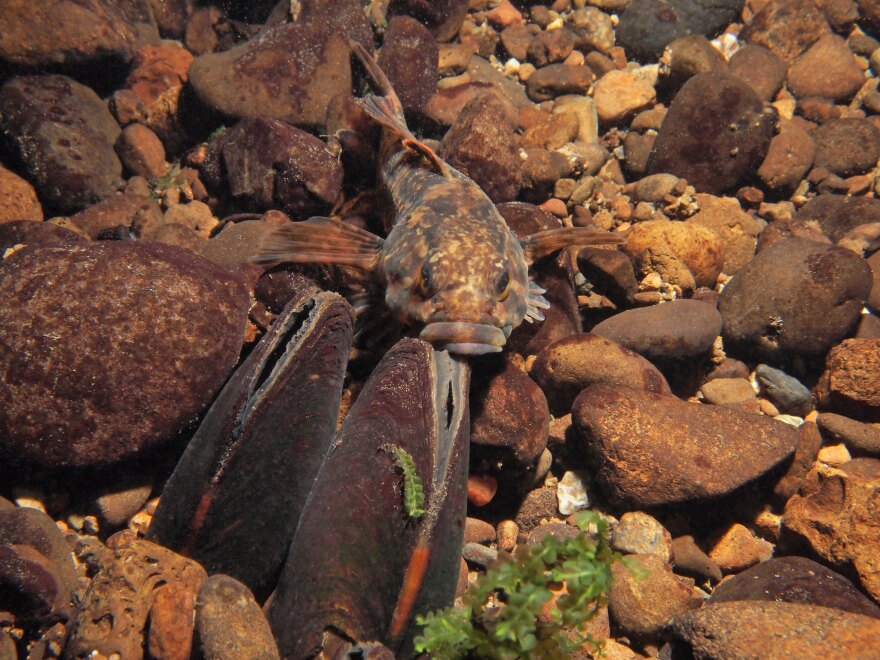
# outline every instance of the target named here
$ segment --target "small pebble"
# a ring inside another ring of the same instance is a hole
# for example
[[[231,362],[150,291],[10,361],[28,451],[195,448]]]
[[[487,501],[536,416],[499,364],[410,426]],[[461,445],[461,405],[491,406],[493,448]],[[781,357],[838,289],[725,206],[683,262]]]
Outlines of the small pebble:
[[[611,545],[614,549],[626,554],[649,554],[658,556],[669,562],[672,557],[672,540],[670,534],[657,519],[643,512],[628,512],[623,514],[614,528],[611,539]]]
[[[468,501],[473,505],[479,507],[487,505],[494,497],[498,487],[497,479],[490,475],[472,475],[468,477],[467,491]]]
[[[817,458],[818,461],[834,467],[838,467],[852,460],[852,456],[844,443],[824,446],[819,450]]]
[[[484,569],[492,562],[498,559],[498,552],[494,549],[478,543],[471,542],[464,545],[462,552],[462,557],[470,564]]]
[[[508,552],[512,552],[516,545],[519,532],[519,528],[515,521],[511,520],[503,520],[497,524],[497,543],[499,550],[503,550]]]

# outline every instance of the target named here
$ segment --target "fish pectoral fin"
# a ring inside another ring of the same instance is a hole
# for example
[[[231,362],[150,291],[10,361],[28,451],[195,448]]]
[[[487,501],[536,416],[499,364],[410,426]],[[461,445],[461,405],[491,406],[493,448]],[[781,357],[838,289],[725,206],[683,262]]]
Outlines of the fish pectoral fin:
[[[384,240],[369,232],[339,220],[323,217],[314,217],[300,222],[293,222],[273,228],[263,239],[257,254],[252,257],[251,262],[272,266],[283,263],[322,263],[342,265],[364,271],[372,271],[378,268]]]
[[[621,245],[625,242],[622,237],[608,232],[582,227],[563,227],[537,232],[519,240],[529,264],[545,256],[563,248],[574,246],[613,245]]]
[[[405,147],[425,157],[441,176],[452,178],[449,168],[431,148],[414,136],[407,126],[402,105],[388,78],[368,51],[358,42],[350,41],[349,46],[366,71],[379,95],[369,95],[363,99],[363,108],[372,118],[399,138]]]

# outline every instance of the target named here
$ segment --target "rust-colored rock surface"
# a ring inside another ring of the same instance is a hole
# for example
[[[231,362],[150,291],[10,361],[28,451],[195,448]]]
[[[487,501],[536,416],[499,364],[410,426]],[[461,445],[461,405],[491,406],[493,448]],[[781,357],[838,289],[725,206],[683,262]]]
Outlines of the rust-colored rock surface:
[[[647,507],[686,502],[723,495],[761,476],[791,455],[798,441],[797,430],[778,421],[724,407],[689,403],[671,397],[597,383],[583,391],[576,400],[573,409],[574,424],[605,495],[615,504],[624,507]]]

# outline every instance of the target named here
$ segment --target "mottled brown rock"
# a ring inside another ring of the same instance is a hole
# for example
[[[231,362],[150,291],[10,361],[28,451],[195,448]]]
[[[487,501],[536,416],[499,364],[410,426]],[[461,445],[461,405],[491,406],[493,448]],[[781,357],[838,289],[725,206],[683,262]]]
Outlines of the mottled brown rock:
[[[673,573],[668,563],[661,557],[649,554],[627,555],[627,560],[647,572],[645,576],[636,576],[622,563],[616,562],[612,569],[614,581],[608,599],[610,619],[619,627],[624,634],[639,637],[654,635],[660,632],[671,618],[698,607],[703,600]]]
[[[715,588],[709,601],[713,603],[744,600],[786,602],[827,607],[880,619],[880,607],[864,596],[850,580],[822,565],[805,557],[790,556],[770,559],[744,571],[726,580]]]
[[[695,215],[685,221],[685,225],[694,224],[711,229],[721,239],[723,254],[723,273],[732,275],[748,262],[754,255],[758,236],[767,223],[743,211],[739,203],[735,198],[714,196],[698,193],[695,197],[700,209]]]
[[[665,46],[675,39],[693,33],[714,36],[723,30],[726,25],[736,20],[741,4],[736,0],[717,0],[710,3],[690,0],[641,0],[627,3],[617,26],[617,37],[620,44],[625,48],[628,55],[644,63],[655,61],[661,54]],[[603,2],[601,6],[606,7],[607,3]]]
[[[835,242],[839,241],[846,234],[860,225],[865,224],[880,222],[880,200],[873,198],[848,196],[836,194],[822,194],[809,201],[799,209],[793,220],[799,224],[817,224],[825,235]]]
[[[137,41],[135,27],[118,4],[107,0],[48,0],[36,4],[21,0],[6,0],[0,13],[0,58],[10,64],[31,67],[94,65],[103,66],[126,63],[132,59]]]
[[[858,458],[834,468],[819,464],[808,474],[799,493],[787,501],[783,521],[783,531],[787,536],[789,545],[804,546],[833,567],[845,570],[855,570],[863,589],[876,601],[880,598],[880,523],[876,515],[876,504],[880,488],[880,460],[867,458]]]
[[[710,579],[719,582],[722,578],[721,570],[699,546],[691,535],[685,535],[673,539],[671,543],[672,562],[676,570],[680,573],[697,577]]]
[[[520,125],[524,129],[522,142],[522,146],[527,150],[533,148],[540,148],[555,150],[572,141],[577,137],[579,126],[577,115],[572,112],[563,112],[549,113],[535,110],[535,121],[527,124],[524,120],[525,113],[521,113]]]
[[[341,165],[322,140],[283,121],[262,117],[241,120],[210,143],[201,171],[205,183],[219,193],[226,193],[239,204],[252,211],[280,209],[297,218],[327,213],[341,191],[343,174]]]
[[[525,25],[512,25],[503,29],[500,34],[501,43],[508,55],[522,62],[526,60],[529,46],[535,34]]]
[[[189,69],[193,62],[193,55],[178,42],[169,40],[154,44],[147,44],[138,49],[123,89],[114,93],[111,105],[121,125],[135,121],[143,124],[158,135],[168,150],[177,151],[192,144],[181,116],[181,105],[186,103],[184,88],[189,79]]]
[[[197,94],[206,104],[225,115],[233,117],[263,117],[282,120],[300,126],[320,129],[325,124],[327,107],[333,96],[351,93],[352,82],[348,39],[357,41],[370,51],[372,44],[372,34],[359,2],[348,0],[327,5],[316,0],[303,3],[299,16],[295,22],[278,24],[266,30],[253,39],[221,53],[213,53],[197,58],[190,69],[190,81]]]
[[[657,519],[643,512],[636,511],[623,514],[614,528],[610,542],[612,547],[617,551],[628,554],[650,554],[658,557],[668,564],[672,557],[672,543],[670,534]]]
[[[823,437],[832,442],[843,442],[854,456],[868,456],[880,458],[880,428],[875,425],[865,424],[841,415],[826,412],[818,415],[817,423]]]
[[[665,304],[627,310],[617,314],[595,326],[592,332],[612,340],[649,359],[676,360],[705,354],[710,350],[721,329],[721,318],[717,310],[711,305],[697,300],[677,300]]]
[[[495,203],[509,202],[516,198],[522,182],[522,164],[517,146],[513,139],[513,127],[509,122],[504,104],[495,94],[487,93],[473,99],[464,106],[450,129],[442,139],[441,154],[452,165],[473,179]]]
[[[527,51],[527,58],[538,67],[542,67],[552,63],[563,62],[575,47],[575,36],[571,31],[565,28],[555,30],[539,32],[529,43]]]
[[[784,62],[776,55],[765,47],[756,44],[748,43],[738,50],[731,58],[728,65],[728,72],[742,79],[751,86],[761,100],[766,101],[773,99],[784,83],[787,71]]]
[[[504,364],[500,370],[487,369],[474,374],[471,392],[471,461],[473,466],[489,466],[498,471],[500,464],[520,469],[532,466],[545,448],[549,434],[549,413],[545,396],[537,384],[518,368],[510,364]]]
[[[0,166],[0,223],[17,220],[25,220],[42,221],[44,217],[42,208],[33,187],[30,183],[10,170]]]
[[[758,478],[782,462],[794,452],[798,439],[796,429],[775,420],[722,407],[689,403],[670,397],[596,383],[583,391],[576,400],[573,409],[574,425],[604,493],[615,505],[623,507],[647,507],[694,501],[722,495]]]
[[[170,166],[165,160],[165,151],[161,141],[156,134],[144,125],[135,123],[124,128],[119,140],[116,145],[116,150],[124,166],[128,172],[149,179],[164,175]]]
[[[679,285],[683,290],[690,291],[699,286],[713,287],[724,263],[724,247],[717,233],[701,225],[665,220],[650,220],[635,224],[628,233],[624,250],[633,260],[637,272],[643,276],[650,272],[658,272],[665,281]]]
[[[708,381],[701,386],[700,390],[706,403],[713,405],[721,405],[747,412],[759,413],[759,407],[755,392],[747,378],[731,378],[717,377]]]
[[[85,594],[72,626],[71,636],[65,651],[70,657],[86,657],[95,650],[106,657],[113,654],[137,660],[144,657],[147,631],[146,623],[158,591],[169,585],[186,590],[194,597],[207,576],[203,568],[195,562],[151,542],[135,539],[131,532],[121,532],[108,539],[107,548],[98,547],[90,553],[89,561],[96,565],[97,570]]]
[[[220,660],[231,657],[259,660],[274,660],[280,657],[268,623],[260,607],[247,587],[231,577],[221,574],[212,576],[206,580],[199,591],[196,618],[197,639],[199,651],[206,660]]]
[[[88,241],[84,236],[52,222],[37,222],[26,220],[17,220],[0,223],[0,252],[18,245],[24,245],[33,247],[48,245],[72,245]]]
[[[788,65],[822,37],[830,32],[828,24],[814,2],[799,0],[769,0],[748,22],[739,36],[742,41],[763,46],[767,48]]]
[[[389,6],[389,14],[399,13],[411,15],[427,26],[439,43],[451,40],[459,31],[467,13],[468,5],[467,0],[393,0]]]
[[[124,235],[140,236],[156,230],[162,223],[162,212],[156,200],[149,196],[133,194],[123,194],[111,196],[90,206],[69,217],[70,221],[92,239],[96,239],[106,233],[120,228]]]
[[[758,170],[758,175],[764,184],[774,190],[784,191],[793,190],[800,182],[813,164],[816,153],[816,144],[808,132],[798,123],[784,119],[780,124],[779,133],[772,138],[766,155]]]
[[[880,635],[880,622],[873,618],[823,607],[793,603],[774,603],[738,601],[712,604],[686,613],[672,620],[671,630],[675,637],[687,643],[696,657],[709,658],[772,657],[791,658],[845,657],[857,660],[868,660],[875,655],[876,641]]]
[[[94,506],[101,522],[112,528],[118,528],[124,526],[134,514],[136,514],[147,501],[152,493],[153,489],[153,479],[139,474],[122,473],[121,477],[124,481],[120,484],[111,484],[103,490],[94,500]]]
[[[791,352],[806,354],[821,354],[853,330],[870,288],[870,273],[864,260],[848,250],[797,238],[791,238],[777,242],[759,252],[728,284],[720,296],[719,309],[724,320],[723,334],[727,348],[774,357]]]
[[[675,39],[666,47],[663,58],[668,65],[668,70],[664,68],[665,75],[662,81],[663,88],[674,93],[690,78],[696,74],[715,71],[724,71],[727,67],[727,63],[720,51],[713,47],[710,41],[702,35],[692,34]]]
[[[167,584],[156,589],[149,615],[149,630],[147,636],[147,649],[150,657],[171,660],[188,660],[191,655],[192,641],[194,625],[193,616],[196,603],[196,595],[190,588],[175,584]]]
[[[695,75],[686,82],[674,98],[660,130],[648,163],[647,173],[668,172],[684,178],[699,191],[717,194],[735,187],[758,166],[765,156],[776,125],[776,112],[765,110],[762,102],[749,85],[739,78],[727,73],[712,72]]]
[[[825,370],[816,388],[816,394],[821,409],[844,414],[851,413],[860,419],[871,421],[880,421],[880,339],[848,339],[832,349],[827,356]]]
[[[596,76],[589,67],[584,65],[573,66],[559,63],[543,67],[534,72],[528,79],[526,85],[528,95],[530,99],[536,102],[546,101],[563,94],[581,94],[586,93]]]
[[[822,438],[815,424],[811,422],[806,422],[798,428],[799,438],[793,459],[785,473],[774,486],[773,495],[781,502],[785,502],[799,490],[806,476],[812,468],[815,462],[822,444]]]
[[[709,557],[720,569],[724,573],[737,573],[749,567],[771,558],[773,554],[773,546],[765,540],[758,538],[747,528],[739,523],[734,523],[716,541],[709,552]]]
[[[423,116],[426,105],[436,91],[438,64],[438,49],[433,37],[426,27],[410,16],[394,16],[389,22],[386,30],[382,49],[378,58],[379,65],[388,77],[400,99],[405,111],[417,118]]]
[[[660,394],[672,394],[665,378],[648,360],[610,340],[592,333],[578,333],[552,343],[539,353],[531,369],[531,375],[547,396],[550,411],[556,416],[568,413],[577,395],[590,384],[599,382],[626,387],[631,387]]]
[[[536,203],[544,202],[551,195],[556,182],[571,173],[573,168],[569,161],[562,153],[539,148],[529,149],[527,158],[522,164],[522,186],[521,191],[523,199]]]
[[[102,242],[74,246],[21,250],[5,260],[0,268],[0,313],[5,335],[0,371],[5,374],[0,393],[0,436],[5,451],[46,466],[107,464],[163,442],[191,423],[212,399],[239,356],[249,302],[244,285],[226,271],[186,250],[149,242]]]
[[[872,169],[880,156],[880,130],[869,119],[855,118],[844,118],[826,122],[812,131],[811,136],[816,146],[814,162],[815,167],[824,168],[832,173],[842,177],[865,173]]]
[[[515,517],[515,521],[521,532],[529,532],[536,528],[543,519],[557,516],[557,496],[555,488],[547,487],[541,487],[528,492],[520,505]]]
[[[656,100],[656,92],[652,82],[636,72],[624,70],[613,70],[602,76],[594,85],[593,94],[599,119],[606,125],[623,122],[634,114],[653,105]]]
[[[74,211],[111,194],[122,185],[121,176],[122,166],[112,147],[120,133],[120,128],[101,99],[89,88],[65,76],[57,75],[39,76],[22,76],[9,79],[0,90],[0,128],[21,159],[29,180],[34,186],[45,203],[62,212]]]
[[[822,37],[803,54],[792,63],[788,70],[787,83],[791,92],[798,98],[824,98],[840,102],[849,100],[859,89],[865,81],[864,73],[857,64],[852,52],[843,38],[834,34],[829,34]]]
[[[596,290],[606,296],[618,305],[624,305],[638,289],[638,284],[631,261],[625,254],[617,250],[610,250],[598,248],[584,248],[578,252],[578,269],[590,283],[594,285]]]

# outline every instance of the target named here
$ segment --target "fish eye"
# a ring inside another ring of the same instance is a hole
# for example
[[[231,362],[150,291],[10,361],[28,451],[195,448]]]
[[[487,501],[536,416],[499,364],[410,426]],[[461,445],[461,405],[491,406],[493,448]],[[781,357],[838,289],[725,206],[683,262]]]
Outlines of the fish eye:
[[[508,296],[510,288],[510,283],[511,279],[509,270],[505,270],[496,283],[496,293],[498,302],[503,302]]]
[[[415,290],[424,298],[431,298],[437,293],[436,286],[431,276],[429,264],[426,260],[422,266],[420,271],[418,280],[416,283]]]

